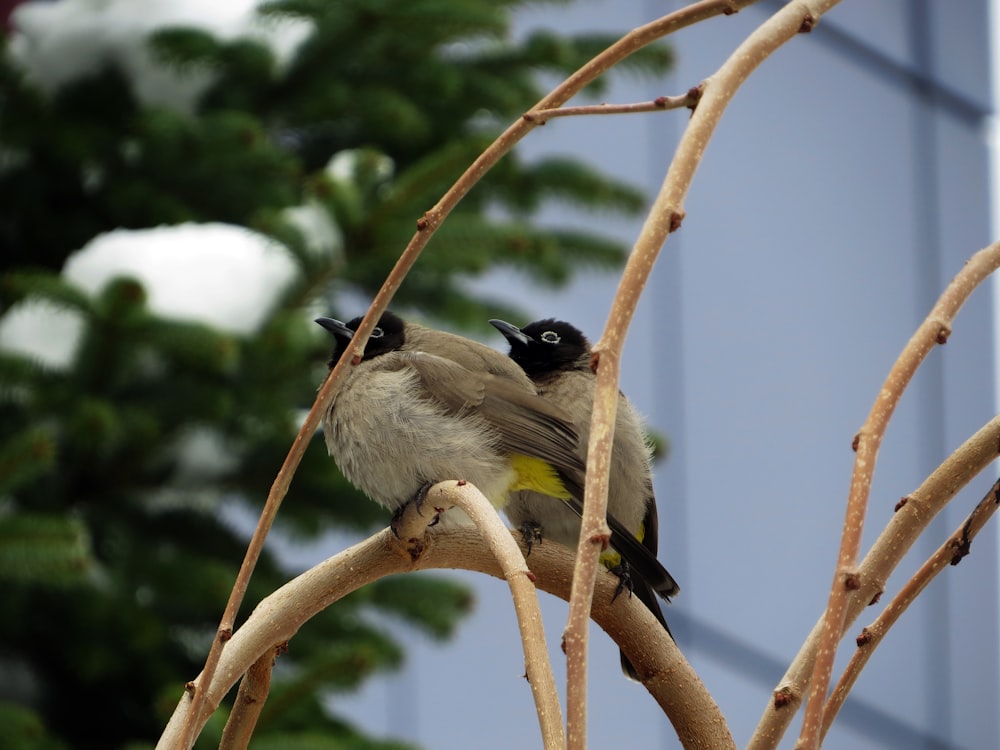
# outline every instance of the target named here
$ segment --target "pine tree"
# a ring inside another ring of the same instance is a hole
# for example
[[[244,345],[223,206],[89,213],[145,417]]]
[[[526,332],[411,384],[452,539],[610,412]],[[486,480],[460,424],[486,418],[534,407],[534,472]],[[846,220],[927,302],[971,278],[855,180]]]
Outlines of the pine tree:
[[[325,371],[328,345],[302,313],[303,304],[321,297],[334,312],[344,292],[373,293],[426,210],[498,130],[541,97],[538,73],[568,73],[613,37],[568,38],[541,32],[515,43],[509,36],[510,13],[521,3],[489,0],[277,0],[260,8],[268,16],[306,19],[312,31],[285,65],[264,42],[249,38],[224,40],[197,28],[160,29],[149,41],[163,64],[210,78],[192,113],[141,104],[124,69],[113,63],[46,93],[26,77],[5,46],[0,57],[0,181],[1,315],[32,301],[72,312],[82,323],[79,343],[68,368],[0,349],[0,575],[6,599],[0,615],[0,747],[39,748],[150,747],[185,682],[199,670],[246,544],[218,512],[224,502],[258,508],[295,432],[296,410],[308,405]],[[395,307],[420,310],[459,328],[511,311],[463,291],[462,280],[508,263],[556,285],[584,266],[613,267],[624,258],[621,245],[578,232],[532,226],[529,218],[545,200],[558,199],[589,209],[632,213],[643,203],[639,193],[572,160],[552,159],[525,165],[514,153],[456,209],[396,298]],[[184,222],[225,222],[248,227],[283,242],[302,271],[258,329],[246,336],[153,313],[141,282],[123,276],[91,295],[60,274],[71,254],[104,231]],[[256,734],[263,747],[404,747],[366,737],[323,706],[324,693],[353,689],[373,673],[399,666],[404,650],[366,614],[389,613],[436,637],[448,637],[472,605],[469,591],[437,576],[425,575],[378,582],[329,608],[295,638]],[[370,531],[388,519],[340,478],[319,439],[308,451],[278,522],[284,532],[312,539],[331,527]],[[304,204],[322,209],[341,235],[336,255],[317,253],[287,210]],[[258,566],[246,601],[255,602],[291,575],[270,552]],[[204,440],[226,457],[214,471],[186,472],[183,447]],[[664,48],[652,48],[630,63],[644,72],[661,72],[669,61]],[[202,740],[207,748],[220,729],[213,721]]]

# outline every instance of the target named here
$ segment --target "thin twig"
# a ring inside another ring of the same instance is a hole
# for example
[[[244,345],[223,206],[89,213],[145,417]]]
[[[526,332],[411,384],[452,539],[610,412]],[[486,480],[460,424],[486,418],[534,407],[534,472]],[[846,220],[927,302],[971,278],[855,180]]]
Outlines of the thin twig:
[[[819,746],[824,707],[831,678],[837,646],[844,631],[848,597],[852,589],[858,586],[856,567],[873,475],[880,445],[897,404],[917,369],[933,348],[946,342],[950,334],[953,319],[972,291],[1000,265],[1000,245],[994,245],[974,255],[946,289],[926,319],[914,334],[893,366],[879,392],[864,424],[854,440],[856,455],[850,486],[841,545],[824,621],[824,630],[815,663],[798,746],[803,750],[813,750]]]
[[[863,610],[880,596],[889,577],[923,531],[954,496],[1000,454],[1000,414],[980,429],[942,462],[906,500],[892,518],[858,567],[859,588],[849,596],[844,632],[853,623]],[[822,633],[824,620],[821,615],[777,687],[748,745],[748,750],[772,750],[776,748],[807,691]]]
[[[917,491],[908,496],[902,512],[897,512],[858,567],[857,576],[860,588],[849,596],[847,614],[841,635],[875,597],[881,593],[887,579],[917,538],[943,506],[974,476],[996,457],[1000,438],[1000,417],[996,417],[970,438],[938,467]],[[777,746],[800,705],[814,667],[824,623],[822,616],[808,636],[777,687],[748,745],[749,750],[770,750]],[[919,330],[936,340],[938,333],[948,333],[953,318],[975,287],[1000,265],[1000,243],[995,243],[973,255],[946,290],[934,311],[948,298],[946,313],[938,325],[925,323]],[[911,347],[917,346],[911,338],[893,369],[901,367],[900,361],[911,358]],[[933,310],[928,322],[937,317]]]
[[[206,699],[213,711],[240,677],[260,656],[278,644],[289,641],[304,623],[337,600],[379,578],[407,571],[460,568],[504,578],[502,569],[475,529],[460,526],[438,534],[432,529],[423,539],[422,549],[414,560],[409,538],[415,535],[411,527],[398,540],[388,528],[310,569],[263,599],[228,643],[213,680],[203,682]],[[637,597],[614,596],[619,580],[608,572],[598,577],[593,615],[595,622],[606,631],[647,678],[644,685],[672,722],[684,747],[735,748],[722,714],[697,675],[669,637]],[[569,550],[555,543],[533,547],[530,559],[537,588],[566,599],[569,595],[573,557]],[[158,750],[176,747],[192,706],[191,696],[184,694],[157,745]],[[210,712],[203,712],[196,724],[199,731]]]
[[[612,388],[613,397],[600,396],[609,392],[607,388],[602,391],[602,383],[613,378],[612,387],[617,381],[617,368],[610,367],[610,360],[618,361],[618,352],[608,355],[608,364],[597,371],[587,466],[584,508],[570,600],[570,610],[562,644],[567,657],[567,737],[570,750],[586,750],[586,718],[588,627],[599,556],[607,546],[610,533],[606,520],[606,510],[610,471],[610,438],[605,446],[595,449],[594,429],[603,429],[610,434],[609,425],[614,425],[618,403],[617,390]]]
[[[225,644],[231,636],[234,623],[265,540],[304,453],[351,365],[356,363],[376,322],[438,226],[485,173],[536,126],[522,117],[509,126],[472,164],[438,202],[417,221],[417,230],[377,294],[350,344],[355,359],[343,357],[328,375],[302,425],[273,483],[236,579],[200,677],[188,683],[187,688],[193,698],[195,710],[190,713],[191,723],[182,736],[177,747],[188,750],[194,742],[194,726],[201,714],[203,699],[198,690],[199,681],[211,682]],[[626,57],[653,41],[681,28],[720,14],[731,14],[759,0],[702,0],[672,14],[634,30],[580,68],[533,107],[531,111],[550,109],[560,106],[592,81]]]
[[[533,110],[524,114],[523,118],[537,125],[543,125],[552,119],[562,117],[594,115],[627,114],[655,112],[684,108],[695,109],[701,94],[701,86],[691,88],[686,94],[673,96],[662,96],[650,101],[626,104],[609,104],[585,105],[537,110]]]
[[[822,741],[863,669],[886,634],[919,595],[941,571],[950,565],[956,565],[968,554],[972,541],[1000,506],[1000,480],[997,480],[963,523],[935,552],[903,587],[871,625],[867,626],[857,640],[857,648],[829,698],[823,714]]]
[[[586,688],[587,620],[600,549],[595,543],[605,532],[607,486],[606,467],[611,448],[621,354],[626,334],[640,296],[660,250],[670,233],[678,229],[684,216],[683,203],[703,154],[726,106],[749,75],[772,52],[800,32],[810,30],[821,15],[839,0],[790,3],[752,33],[733,53],[716,73],[702,84],[702,96],[679,143],[662,186],[646,220],[622,276],[603,335],[594,349],[597,380],[589,445],[585,508],[569,615],[564,637],[567,649],[567,735],[570,748],[581,750],[586,747]]]
[[[250,666],[241,682],[233,708],[226,723],[218,750],[246,750],[257,724],[263,706],[269,692],[274,663],[277,656],[284,652],[287,644],[281,644],[268,650]]]

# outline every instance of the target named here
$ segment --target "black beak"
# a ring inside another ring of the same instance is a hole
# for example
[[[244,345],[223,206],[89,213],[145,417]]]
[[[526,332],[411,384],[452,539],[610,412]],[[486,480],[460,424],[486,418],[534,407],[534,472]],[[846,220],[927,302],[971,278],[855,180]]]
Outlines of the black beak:
[[[334,335],[337,339],[347,343],[353,338],[355,331],[351,329],[341,321],[334,319],[325,317],[315,318],[315,322]]]
[[[493,326],[512,344],[516,342],[526,346],[534,340],[531,337],[525,334],[517,327],[505,321],[498,319],[490,319],[489,323]]]

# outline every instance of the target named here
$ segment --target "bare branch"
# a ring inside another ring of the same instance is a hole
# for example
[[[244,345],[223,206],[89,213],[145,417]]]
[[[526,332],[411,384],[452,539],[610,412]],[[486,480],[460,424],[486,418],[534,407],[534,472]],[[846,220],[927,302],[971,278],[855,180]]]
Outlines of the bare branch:
[[[823,710],[832,673],[837,646],[844,631],[848,596],[858,577],[855,570],[867,508],[871,484],[880,445],[895,407],[919,366],[934,347],[946,342],[950,334],[953,319],[972,291],[1000,265],[1000,242],[976,253],[948,286],[928,316],[911,338],[890,371],[865,422],[854,441],[856,452],[837,567],[826,611],[823,637],[814,667],[799,745],[805,750],[819,747]]]
[[[954,451],[907,499],[895,514],[858,567],[857,576],[860,587],[849,594],[844,631],[852,624],[864,609],[880,596],[889,577],[923,531],[952,498],[973,478],[1000,455],[1000,416],[996,416]],[[771,750],[777,746],[808,688],[825,621],[820,617],[774,692],[774,701],[768,705],[748,745],[748,750]]]
[[[281,644],[264,652],[248,669],[241,683],[233,709],[226,723],[218,750],[245,750],[248,746],[270,688],[271,677],[276,657],[285,651],[287,644]]]
[[[949,538],[921,567],[903,587],[872,624],[863,629],[862,633],[857,639],[857,648],[831,695],[824,710],[821,741],[825,736],[861,672],[889,630],[933,579],[949,565],[957,565],[968,552],[972,541],[1000,506],[1000,480],[997,480],[971,513]]]
[[[211,678],[204,672],[197,678],[201,700],[196,701],[190,691],[186,691],[157,744],[158,750],[174,750],[187,747],[219,704],[226,693],[236,681],[260,656],[278,644],[288,641],[309,617],[343,596],[380,576],[403,572],[411,568],[408,555],[399,553],[394,545],[392,532],[387,529],[334,557],[298,577],[263,600],[229,642],[222,653]],[[303,602],[297,597],[304,591],[314,600]],[[339,571],[339,577],[329,574],[331,565]],[[188,736],[186,727],[193,727],[193,734]]]
[[[683,95],[669,96],[661,96],[651,101],[628,104],[610,104],[586,105],[538,110],[533,110],[524,114],[523,118],[536,125],[542,126],[552,119],[562,117],[592,115],[627,114],[654,112],[683,108],[695,109],[701,94],[701,86],[695,86]]]
[[[427,535],[427,527],[438,514],[458,505],[477,526],[478,554],[490,556],[511,588],[526,660],[526,672],[535,701],[545,749],[552,750],[565,746],[561,713],[532,576],[516,543],[491,504],[472,484],[448,480],[431,487],[422,503],[409,503],[395,524],[396,534],[388,530],[332,559],[355,575],[345,575],[338,569],[328,570],[325,575],[338,580],[337,589],[316,592],[317,583],[307,580],[295,588],[290,583],[262,602],[223,653],[223,665],[234,648],[245,649],[236,657],[241,663],[248,658],[272,663],[274,644],[281,649],[303,623],[321,609],[364,584],[384,575],[422,567],[422,559],[436,540],[449,534]],[[260,682],[249,675],[241,687],[241,698],[246,687],[248,701],[237,701],[236,721],[230,720],[233,748],[244,738],[248,741],[265,695],[258,695]],[[184,712],[188,726],[202,726],[232,684],[227,681],[215,692],[206,693],[208,704],[191,704]],[[289,590],[304,588],[310,597],[317,597],[303,610],[288,610],[280,594]],[[169,724],[159,744],[165,748],[176,747]],[[198,684],[219,687],[218,680],[205,680],[202,674]],[[360,548],[366,559],[358,560],[349,553]],[[251,622],[260,622],[261,632],[248,631]],[[237,679],[230,666],[223,680]],[[263,621],[253,619],[261,612],[265,613]],[[270,612],[272,606],[280,612]],[[308,573],[295,580],[301,581]]]
[[[499,566],[511,590],[525,656],[526,676],[532,691],[546,750],[555,750],[566,747],[561,709],[549,658],[533,575],[527,566],[524,556],[493,506],[473,485],[462,482],[446,482],[437,484],[428,492],[427,501],[444,506],[455,505],[461,508],[472,520]]]
[[[606,510],[610,471],[610,437],[615,421],[618,402],[618,391],[614,386],[617,379],[617,368],[603,367],[598,370],[596,379],[586,477],[584,511],[574,571],[569,615],[563,638],[564,650],[567,656],[567,747],[571,750],[586,750],[586,719],[588,626],[600,553],[608,546],[610,532],[606,520]],[[593,430],[603,429],[610,435],[605,446],[596,450]],[[601,385],[613,377],[610,389]],[[617,352],[608,357],[617,361]]]
[[[588,454],[585,507],[570,612],[564,638],[568,661],[567,714],[569,747],[583,749],[586,744],[586,619],[600,552],[600,542],[606,531],[607,474],[617,402],[620,360],[626,334],[640,296],[660,250],[670,233],[679,228],[684,215],[683,203],[696,170],[726,106],[746,79],[772,52],[800,32],[811,29],[819,17],[839,0],[791,1],[755,31],[735,50],[720,69],[702,84],[702,96],[679,143],[662,186],[641,231],[622,276],[602,338],[594,348],[597,380]]]
[[[349,593],[383,576],[410,571],[443,568],[462,568],[504,578],[503,570],[474,529],[463,527],[432,531],[423,537],[419,557],[413,558],[409,530],[400,541],[387,529],[312,568],[262,600],[227,645],[213,680],[202,682],[207,708],[190,720],[199,730],[231,687],[250,666],[277,644],[288,641],[309,618]],[[619,580],[611,573],[598,576],[593,611],[594,620],[610,635],[647,678],[644,685],[671,720],[684,747],[734,748],[724,717],[692,668],[647,608],[636,597],[614,596]],[[530,557],[536,587],[566,599],[569,595],[573,553],[557,544],[534,546]],[[185,693],[157,745],[160,750],[178,747],[182,730],[195,706],[189,694]]]

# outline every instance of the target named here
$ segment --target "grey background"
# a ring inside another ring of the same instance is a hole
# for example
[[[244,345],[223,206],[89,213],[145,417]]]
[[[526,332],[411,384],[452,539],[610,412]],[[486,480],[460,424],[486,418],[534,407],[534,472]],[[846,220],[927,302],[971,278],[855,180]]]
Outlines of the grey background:
[[[986,2],[970,0],[843,2],[810,35],[797,37],[765,62],[736,97],[715,134],[689,194],[683,228],[667,241],[628,338],[621,385],[672,445],[671,457],[657,467],[663,560],[685,589],[667,613],[679,643],[725,712],[739,745],[745,745],[785,667],[824,607],[834,565],[853,459],[850,446],[891,364],[945,285],[971,253],[990,242],[988,154],[985,129],[991,110]],[[997,532],[990,526],[961,567],[947,570],[908,612],[874,657],[824,746],[828,748],[989,748],[998,747]],[[410,738],[430,748],[539,747],[539,737],[506,585],[456,572],[476,589],[479,607],[454,641],[439,646],[401,630],[412,650],[402,675],[376,679],[358,696],[330,699],[375,733]],[[887,434],[875,477],[864,550],[887,521],[899,497],[916,488],[936,464],[995,413],[993,309],[987,285],[962,310],[949,343],[933,351],[902,401]],[[566,119],[549,123],[524,142],[525,154],[572,152],[657,190],[687,114],[667,114]],[[644,689],[621,678],[614,645],[595,626],[592,638],[590,747],[677,748],[676,735]],[[732,17],[718,18],[671,37],[679,63],[667,80],[648,85],[620,75],[604,101],[629,102],[682,92],[712,73],[743,38],[780,4],[765,1]],[[573,288],[554,294],[517,275],[496,275],[482,285],[517,298],[538,317],[562,316],[598,339],[618,281],[588,272]],[[519,17],[519,28],[626,30],[679,5],[651,2],[583,2],[561,10],[528,10]],[[885,602],[957,525],[991,484],[991,472],[961,494],[887,584]],[[567,612],[563,602],[542,597],[557,683],[564,684],[564,661],[557,648]],[[592,229],[633,241],[640,224],[592,216]],[[579,220],[554,205],[547,218]],[[782,746],[791,748],[800,722],[797,717]],[[875,618],[873,607],[854,629]]]

